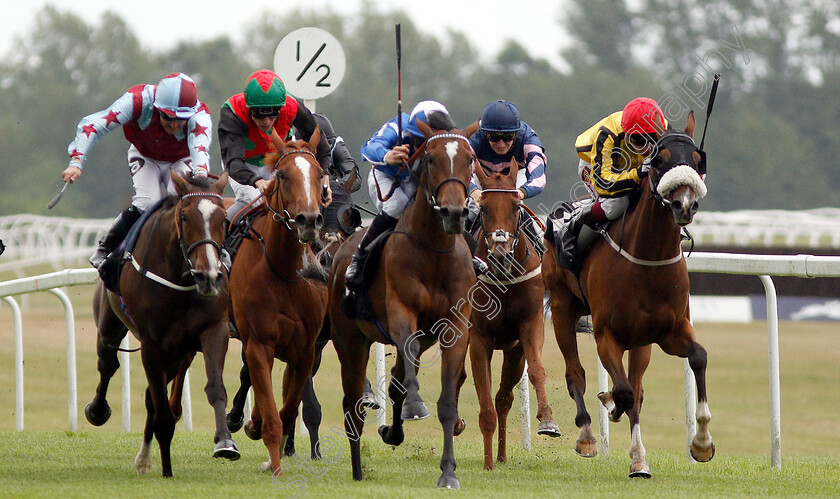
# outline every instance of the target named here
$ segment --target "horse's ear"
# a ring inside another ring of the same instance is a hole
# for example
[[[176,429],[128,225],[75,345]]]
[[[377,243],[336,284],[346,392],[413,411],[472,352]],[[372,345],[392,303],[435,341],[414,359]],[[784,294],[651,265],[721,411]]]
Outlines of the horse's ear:
[[[225,170],[213,184],[211,189],[221,195],[225,188],[228,182],[229,174],[227,170]]]
[[[317,151],[321,138],[321,133],[320,128],[317,124],[309,140],[309,146],[312,151]]]
[[[686,133],[693,138],[696,122],[693,110],[691,110],[688,115],[687,120],[687,124],[685,130]]]
[[[488,177],[484,170],[482,163],[481,165],[481,160],[477,159],[475,163],[475,173],[479,183],[479,187],[483,189]]]
[[[423,134],[426,139],[427,139],[432,135],[432,131],[431,127],[419,119],[415,117],[415,123],[417,124],[418,128]]]
[[[518,172],[519,164],[515,157],[512,157],[510,163],[510,169],[508,174],[508,178],[512,179],[515,185],[516,181]]]
[[[464,135],[468,138],[470,138],[479,128],[479,122],[477,119],[475,122],[467,126],[463,131]]]
[[[285,142],[279,135],[276,130],[272,128],[271,135],[271,141],[279,155],[285,147]]]
[[[188,181],[179,173],[173,169],[170,169],[170,176],[175,186],[177,193],[181,197],[190,191],[190,185]]]

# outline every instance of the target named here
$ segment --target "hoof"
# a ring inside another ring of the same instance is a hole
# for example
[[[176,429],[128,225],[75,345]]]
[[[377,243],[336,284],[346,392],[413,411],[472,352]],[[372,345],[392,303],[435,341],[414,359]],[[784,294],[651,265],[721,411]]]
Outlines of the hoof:
[[[466,423],[464,419],[459,417],[455,424],[453,434],[454,436],[458,436],[463,433],[466,427]]]
[[[231,433],[235,433],[239,431],[242,427],[244,423],[244,414],[242,414],[236,419],[233,418],[232,413],[228,413],[226,416],[226,421],[228,429]]]
[[[254,424],[252,420],[245,424],[243,429],[245,433],[250,439],[255,440],[261,440],[261,429],[257,429]]]
[[[575,451],[579,456],[589,458],[597,456],[597,442],[594,440],[577,440],[575,447]]]
[[[420,420],[429,417],[430,413],[422,399],[417,401],[404,404],[401,411],[401,419],[405,421]]]
[[[393,429],[392,425],[383,425],[378,428],[378,432],[380,436],[384,443],[395,446],[399,446],[403,442],[404,438],[404,434],[401,429],[397,431]]]
[[[715,453],[715,446],[713,442],[712,442],[708,449],[701,449],[697,448],[693,445],[691,446],[690,451],[692,457],[695,461],[700,462],[708,462],[714,457]]]
[[[261,463],[259,467],[259,471],[264,473],[267,472],[271,471],[271,464],[270,459],[269,461],[263,462]],[[283,473],[278,473],[279,476]]]
[[[440,488],[453,489],[460,489],[460,485],[458,479],[453,474],[452,476],[442,475],[437,482],[436,487]]]
[[[238,460],[240,457],[240,453],[235,443],[232,439],[226,439],[218,442],[215,446],[213,454],[213,458],[223,458],[232,461]]]
[[[537,435],[544,435],[552,437],[559,437],[563,435],[558,425],[555,421],[551,420],[544,420],[546,421],[541,421],[538,427]]]
[[[372,392],[365,392],[362,397],[361,402],[362,407],[368,408],[374,410],[379,410],[380,406],[375,396]]]
[[[628,476],[631,478],[643,478],[648,479],[652,477],[649,467],[646,462],[642,461],[637,463],[631,463],[630,472]]]
[[[101,426],[108,421],[111,415],[111,409],[107,402],[104,402],[104,410],[102,415],[98,415],[93,412],[92,407],[92,402],[86,405],[85,410],[85,416],[89,423],[95,426]]]

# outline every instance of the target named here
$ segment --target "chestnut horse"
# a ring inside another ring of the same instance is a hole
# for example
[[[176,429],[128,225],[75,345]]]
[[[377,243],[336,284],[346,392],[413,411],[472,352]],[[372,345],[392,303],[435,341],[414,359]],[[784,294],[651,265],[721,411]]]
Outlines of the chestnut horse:
[[[559,266],[553,242],[543,261],[544,280],[549,293],[556,339],[565,359],[568,390],[577,407],[576,424],[580,429],[575,449],[582,456],[593,456],[596,452],[596,443],[590,426],[591,420],[584,403],[585,378],[578,354],[575,332],[576,320],[585,313],[587,302],[591,309],[598,355],[613,383],[612,392],[599,394],[599,398],[609,412],[611,421],[618,421],[623,413],[628,413],[630,425],[630,477],[651,477],[641,437],[639,415],[643,399],[642,377],[649,363],[652,343],[658,344],[664,352],[687,359],[696,378],[698,402],[696,417],[698,425],[691,447],[691,455],[699,462],[709,461],[714,456],[714,445],[708,428],[711,417],[707,401],[705,372],[707,361],[706,350],[697,342],[689,317],[689,277],[680,246],[680,229],[691,222],[706,189],[700,175],[705,173],[705,154],[698,150],[692,138],[695,122],[692,111],[684,133],[669,129],[659,140],[649,175],[641,184],[641,196],[637,204],[627,212],[624,220],[612,224],[602,240],[596,241],[583,263],[579,282],[573,273]],[[623,351],[629,351],[629,380],[622,363]]]
[[[163,477],[172,477],[170,447],[176,420],[167,397],[167,386],[182,366],[187,365],[196,351],[203,351],[207,380],[205,391],[214,411],[216,427],[214,456],[234,460],[239,458],[239,453],[225,423],[226,394],[222,378],[222,371],[228,343],[227,325],[229,301],[227,277],[221,266],[219,254],[224,235],[224,211],[221,194],[227,182],[226,172],[214,185],[200,177],[188,181],[173,172],[171,176],[179,195],[168,198],[160,209],[151,214],[139,234],[130,265],[125,265],[119,280],[120,296],[106,289],[100,279],[96,287],[93,304],[94,316],[97,326],[97,349],[100,378],[95,397],[85,408],[85,416],[92,425],[100,426],[109,419],[111,411],[106,399],[108,384],[119,365],[117,357],[118,346],[129,328],[140,342],[142,360],[148,383],[145,398],[147,416],[142,447],[134,461],[138,473],[147,473],[151,467],[150,446],[153,434],[160,447]]]
[[[265,203],[266,210],[256,217],[250,229],[251,237],[244,239],[237,253],[230,275],[232,307],[254,389],[255,405],[247,430],[252,438],[261,436],[269,454],[269,460],[260,467],[264,471],[270,469],[275,475],[280,472],[281,450],[297,416],[304,386],[309,378],[315,356],[315,342],[325,317],[326,301],[325,274],[319,280],[306,277],[301,273],[314,264],[314,255],[309,245],[317,237],[324,222],[321,208],[324,203],[321,186],[325,174],[314,155],[321,134],[317,129],[308,142],[300,140],[284,143],[275,137],[274,142],[277,152],[274,174]],[[283,408],[278,412],[274,397],[271,372],[275,358],[288,364],[283,377]]]
[[[441,365],[441,392],[437,407],[444,435],[438,487],[459,488],[453,445],[453,438],[458,417],[456,391],[461,378],[468,344],[467,326],[471,310],[467,295],[476,281],[471,261],[471,253],[461,233],[467,212],[465,200],[474,157],[467,138],[455,128],[448,116],[437,115],[442,117],[440,124],[430,117],[434,130],[418,120],[418,126],[427,139],[415,156],[420,158],[412,173],[419,182],[419,190],[413,204],[409,205],[383,248],[378,270],[367,292],[378,323],[349,319],[341,309],[340,302],[345,293],[344,273],[352,254],[362,235],[361,231],[349,238],[336,254],[330,275],[330,296],[329,315],[334,345],[340,361],[344,396],[345,426],[350,444],[353,479],[362,480],[360,440],[364,415],[362,404],[366,368],[372,343],[378,342],[397,345],[397,357],[389,388],[394,414],[393,424],[380,427],[378,432],[385,443],[398,446],[404,440],[403,420],[423,419],[430,414],[418,393],[417,373],[421,353],[440,340],[441,347],[435,358]]]
[[[476,255],[489,263],[490,273],[479,277],[487,294],[497,303],[491,310],[480,311],[473,309],[469,349],[474,381],[480,407],[479,424],[484,441],[484,469],[490,470],[494,468],[492,442],[498,418],[498,462],[507,463],[506,442],[507,418],[513,402],[513,388],[520,380],[527,360],[528,376],[536,391],[538,405],[539,435],[561,436],[558,424],[553,420],[545,389],[546,374],[540,357],[544,340],[543,300],[545,289],[541,276],[541,257],[525,233],[522,224],[531,223],[530,216],[523,210],[516,185],[518,163],[513,159],[507,172],[492,172],[488,175],[481,166],[475,168],[481,192]],[[499,389],[495,398],[495,410],[491,396],[491,361],[494,350],[502,350],[504,358]]]

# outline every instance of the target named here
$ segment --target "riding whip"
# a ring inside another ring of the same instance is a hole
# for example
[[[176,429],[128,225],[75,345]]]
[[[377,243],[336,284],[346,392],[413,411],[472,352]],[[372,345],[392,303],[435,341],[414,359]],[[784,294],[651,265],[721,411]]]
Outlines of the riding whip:
[[[715,74],[707,108],[706,117],[703,133],[699,150],[703,150],[706,132],[710,115],[711,115],[721,74]]]
[[[401,120],[402,112],[401,89],[401,26],[398,22],[395,26],[396,49],[398,80],[398,91],[397,114],[398,140],[398,144],[402,144],[402,127]]]
[[[59,201],[62,197],[65,191],[72,182],[69,179],[65,181],[63,188],[60,191],[48,204],[46,209],[52,209]]]

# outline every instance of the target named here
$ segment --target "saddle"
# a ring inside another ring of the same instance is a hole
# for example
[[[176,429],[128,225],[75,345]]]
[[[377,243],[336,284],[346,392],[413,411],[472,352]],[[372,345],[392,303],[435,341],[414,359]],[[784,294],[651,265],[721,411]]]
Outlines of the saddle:
[[[164,197],[153,205],[150,209],[146,210],[130,229],[124,240],[120,244],[117,249],[107,256],[103,263],[99,266],[98,271],[100,278],[107,289],[119,295],[120,293],[119,284],[122,268],[125,262],[129,260],[128,254],[134,251],[141,230],[152,214],[161,208],[168,198]]]
[[[232,261],[243,239],[251,239],[250,229],[255,219],[261,212],[265,210],[265,206],[261,204],[260,205],[251,207],[248,211],[238,214],[226,229],[225,239],[223,245],[229,254]]]

